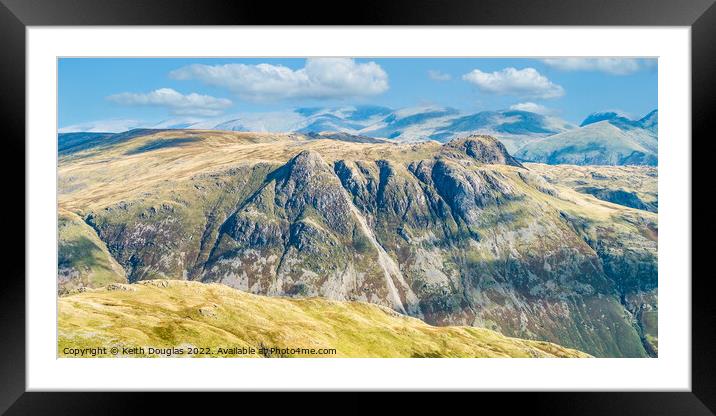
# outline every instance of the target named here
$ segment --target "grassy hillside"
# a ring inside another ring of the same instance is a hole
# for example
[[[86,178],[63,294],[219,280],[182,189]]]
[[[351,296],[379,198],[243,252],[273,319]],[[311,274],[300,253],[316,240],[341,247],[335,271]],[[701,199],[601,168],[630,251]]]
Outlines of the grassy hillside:
[[[591,195],[599,199],[633,208],[654,212],[658,212],[658,172],[657,167],[645,166],[603,166],[551,165],[532,163],[526,163],[525,166],[533,172],[537,173],[553,184],[568,187],[581,193]]]
[[[124,271],[111,255],[106,246],[99,238],[92,228],[85,223],[80,217],[73,213],[60,209],[58,216],[58,293],[64,293],[77,288],[103,286],[113,282],[123,283],[127,281]]]
[[[505,337],[491,330],[468,327],[433,327],[419,320],[398,314],[387,308],[360,302],[340,302],[317,298],[293,299],[252,295],[220,284],[204,284],[196,282],[161,280],[129,285],[114,284],[102,289],[90,289],[59,298],[59,353],[62,357],[64,348],[119,347],[144,347],[148,356],[148,348],[195,347],[210,348],[217,353],[210,356],[238,356],[230,353],[218,354],[218,348],[246,347],[336,349],[336,354],[324,355],[331,357],[588,357],[587,354],[550,343]],[[267,356],[257,353],[248,356]]]

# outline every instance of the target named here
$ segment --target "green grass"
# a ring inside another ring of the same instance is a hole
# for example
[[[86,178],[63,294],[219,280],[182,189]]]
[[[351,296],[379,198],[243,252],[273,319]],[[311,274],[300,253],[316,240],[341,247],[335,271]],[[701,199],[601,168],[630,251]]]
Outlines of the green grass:
[[[64,348],[123,347],[165,348],[190,346],[208,348],[217,351],[219,347],[227,347],[335,348],[337,353],[332,357],[590,357],[584,353],[546,342],[509,338],[491,330],[468,327],[434,327],[414,318],[403,316],[380,306],[359,302],[340,302],[317,298],[295,299],[252,295],[223,285],[181,281],[147,281],[131,285],[119,285],[77,293],[59,298],[59,355],[65,357]],[[212,354],[212,356],[244,356],[228,354]],[[248,356],[260,357],[259,352]]]
[[[83,222],[79,216],[68,211],[60,210],[58,214],[58,264],[60,275],[58,286],[58,291],[62,293],[82,287],[101,287],[113,282],[127,282],[123,269],[111,256],[106,246],[98,237],[92,228]]]

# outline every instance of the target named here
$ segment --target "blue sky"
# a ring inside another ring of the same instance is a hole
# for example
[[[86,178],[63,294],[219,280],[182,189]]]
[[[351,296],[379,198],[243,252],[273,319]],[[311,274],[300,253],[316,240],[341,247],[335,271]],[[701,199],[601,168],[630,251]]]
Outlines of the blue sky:
[[[399,108],[429,105],[452,107],[468,113],[486,110],[517,108],[550,114],[577,124],[590,113],[607,110],[618,110],[639,118],[657,107],[657,63],[655,59],[584,59],[410,58],[376,58],[284,59],[124,58],[61,58],[58,64],[58,114],[60,127],[111,120],[130,119],[150,123],[173,118],[205,119],[240,113],[288,110],[300,107],[333,107],[368,104]]]

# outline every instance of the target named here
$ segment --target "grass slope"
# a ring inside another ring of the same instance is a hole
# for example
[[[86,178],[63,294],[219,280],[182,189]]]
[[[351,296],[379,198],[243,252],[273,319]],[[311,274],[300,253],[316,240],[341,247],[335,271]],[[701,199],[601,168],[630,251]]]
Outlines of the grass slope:
[[[127,280],[123,269],[110,254],[105,244],[101,241],[92,228],[88,225],[76,214],[60,209],[58,213],[58,292],[63,293],[82,287],[95,287],[104,286],[113,282],[125,283]]]
[[[219,348],[243,347],[312,348],[336,348],[334,357],[590,357],[585,353],[546,342],[509,338],[491,330],[469,327],[434,327],[414,318],[401,315],[386,308],[366,303],[333,301],[317,298],[293,299],[252,295],[220,284],[203,284],[198,282],[157,280],[130,285],[114,284],[102,289],[90,289],[59,298],[59,355],[65,348],[122,347],[168,348],[173,347],[208,347],[215,351]],[[211,356],[242,356],[228,353]],[[258,353],[250,356],[261,357]]]
[[[650,166],[604,166],[550,165],[534,163],[526,163],[525,165],[531,172],[541,175],[551,184],[571,188],[583,194],[590,194],[596,198],[621,205],[653,212],[658,212],[658,168]],[[623,198],[611,198],[621,196]]]

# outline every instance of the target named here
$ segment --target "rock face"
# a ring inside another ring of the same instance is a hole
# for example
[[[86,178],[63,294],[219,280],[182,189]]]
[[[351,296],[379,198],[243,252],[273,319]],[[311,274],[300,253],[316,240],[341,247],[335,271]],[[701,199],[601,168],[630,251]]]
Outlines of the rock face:
[[[505,147],[501,142],[490,136],[472,136],[462,139],[456,139],[449,142],[442,148],[445,155],[455,155],[459,158],[467,156],[475,160],[480,163],[493,164],[502,164],[521,167],[523,166],[509,154]]]
[[[416,297],[402,275],[398,267],[377,241],[362,212],[352,204],[351,198],[330,166],[314,151],[302,151],[285,165],[270,174],[265,184],[234,213],[227,220],[220,228],[218,240],[199,277],[205,281],[221,281],[251,292],[272,295],[285,295],[322,296],[338,299],[355,299],[384,304],[401,312],[419,315]]]
[[[349,144],[357,151],[302,150],[295,142],[275,144],[297,150],[284,162],[248,159],[212,171],[199,173],[138,197],[85,211],[84,217],[126,272],[130,282],[160,278],[220,282],[251,293],[297,297],[316,296],[339,300],[361,300],[385,306],[435,325],[468,325],[497,330],[509,336],[550,341],[598,356],[637,357],[655,355],[655,334],[644,328],[654,328],[657,286],[656,215],[648,212],[593,204],[591,197],[566,192],[525,169],[493,137],[475,136],[437,145]],[[162,150],[166,156],[191,148]]]

